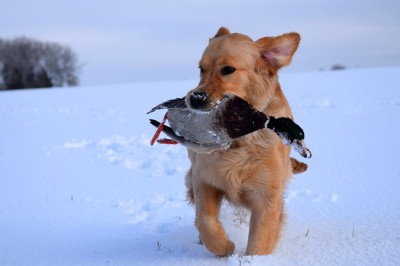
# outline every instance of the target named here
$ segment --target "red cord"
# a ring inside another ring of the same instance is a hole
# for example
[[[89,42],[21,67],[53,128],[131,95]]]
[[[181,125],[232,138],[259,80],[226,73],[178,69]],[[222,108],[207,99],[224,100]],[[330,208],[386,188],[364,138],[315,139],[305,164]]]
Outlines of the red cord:
[[[162,138],[164,139],[158,139],[157,142],[161,144],[177,144],[179,143],[171,139]]]
[[[165,114],[163,119],[161,123],[158,127],[153,137],[150,142],[150,145],[153,145],[158,138],[162,130],[167,119],[167,116],[168,112],[165,113],[167,114]]]

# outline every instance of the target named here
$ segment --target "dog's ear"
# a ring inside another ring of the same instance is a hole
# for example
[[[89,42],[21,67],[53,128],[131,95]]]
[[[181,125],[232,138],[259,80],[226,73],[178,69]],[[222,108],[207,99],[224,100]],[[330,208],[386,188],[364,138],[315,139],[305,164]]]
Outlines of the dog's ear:
[[[262,38],[256,41],[256,44],[261,47],[261,56],[263,60],[272,65],[278,69],[289,64],[292,58],[292,57],[296,50],[300,41],[300,35],[296,33],[288,33],[275,37],[268,37]]]
[[[218,31],[214,37],[212,38],[216,38],[227,34],[230,34],[230,32],[227,28],[223,27],[220,27]]]

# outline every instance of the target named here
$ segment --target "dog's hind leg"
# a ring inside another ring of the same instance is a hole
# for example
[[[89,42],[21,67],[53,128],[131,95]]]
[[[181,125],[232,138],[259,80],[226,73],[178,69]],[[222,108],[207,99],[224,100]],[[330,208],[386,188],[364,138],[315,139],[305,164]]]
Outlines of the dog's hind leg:
[[[194,188],[194,195],[196,211],[196,225],[199,231],[201,240],[209,251],[218,256],[226,256],[232,254],[235,248],[234,243],[228,239],[227,235],[218,218],[222,199],[223,199],[223,192],[209,185],[202,183],[197,183]]]

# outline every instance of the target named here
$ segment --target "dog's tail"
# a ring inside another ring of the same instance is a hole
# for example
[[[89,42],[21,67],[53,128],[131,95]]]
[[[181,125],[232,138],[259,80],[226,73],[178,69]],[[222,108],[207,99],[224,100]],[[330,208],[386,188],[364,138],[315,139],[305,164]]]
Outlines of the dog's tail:
[[[297,174],[302,173],[306,171],[308,167],[308,165],[304,163],[299,161],[294,158],[290,157],[292,168],[293,174]]]

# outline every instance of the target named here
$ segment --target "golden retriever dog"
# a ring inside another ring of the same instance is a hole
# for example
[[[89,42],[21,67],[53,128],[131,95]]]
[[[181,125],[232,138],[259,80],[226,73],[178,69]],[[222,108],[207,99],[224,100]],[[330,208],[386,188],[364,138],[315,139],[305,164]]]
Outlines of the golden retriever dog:
[[[283,193],[292,174],[306,171],[307,165],[290,157],[290,145],[284,145],[281,139],[271,130],[263,129],[236,139],[230,148],[208,154],[198,153],[188,150],[191,166],[186,177],[186,185],[188,189],[188,198],[194,204],[196,212],[195,224],[199,231],[200,239],[208,250],[218,256],[226,256],[234,253],[235,245],[229,239],[218,217],[223,197],[235,204],[248,208],[251,212],[250,225],[246,255],[260,255],[272,253],[277,243],[285,216],[283,210]],[[235,94],[248,101],[258,110],[270,116],[293,118],[291,110],[278,82],[277,70],[289,64],[299,44],[300,36],[296,33],[290,33],[275,37],[265,37],[253,42],[248,36],[231,32],[222,26],[214,37],[210,39],[199,63],[201,78],[198,86],[187,94],[185,100],[190,107],[196,109],[208,109],[214,105],[227,93]]]

